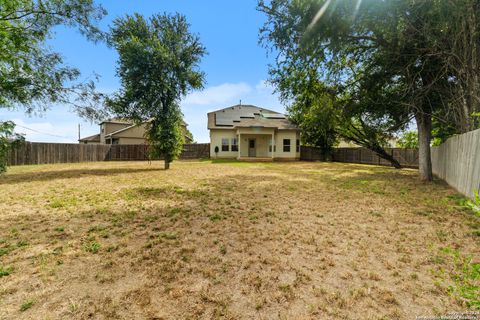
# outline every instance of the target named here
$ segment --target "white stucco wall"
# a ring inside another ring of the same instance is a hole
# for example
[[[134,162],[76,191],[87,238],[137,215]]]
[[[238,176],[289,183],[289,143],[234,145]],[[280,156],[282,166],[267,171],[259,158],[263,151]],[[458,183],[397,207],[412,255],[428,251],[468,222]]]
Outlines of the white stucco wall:
[[[274,158],[289,159],[299,159],[301,154],[296,152],[296,140],[300,140],[300,136],[298,132],[294,130],[284,131],[275,131],[272,129],[263,129],[259,131],[259,129],[240,129],[241,139],[239,142],[238,141],[242,157],[248,157],[248,143],[249,139],[255,139],[256,143],[256,157],[271,157],[272,155],[269,149],[270,141],[273,133],[275,138],[276,150],[274,153]],[[231,151],[231,140],[238,137],[237,134],[237,130],[231,129],[212,129],[210,132],[210,154],[211,158],[234,158],[238,157],[238,151]],[[222,138],[228,138],[230,143],[229,152],[222,151]],[[290,152],[283,152],[283,139],[290,139]],[[216,155],[214,151],[216,146],[218,146],[219,151]]]
[[[274,156],[275,158],[294,159],[299,159],[301,154],[296,152],[296,140],[300,140],[299,132],[293,130],[289,131],[285,131],[277,131],[275,135],[276,149]],[[283,139],[290,139],[290,152],[283,152]]]
[[[218,130],[213,128],[210,132],[210,158],[235,158],[239,155],[237,151],[231,151],[231,140],[237,137],[236,130],[232,129],[224,129]],[[228,152],[222,150],[222,138],[228,138],[230,145]],[[214,151],[216,146],[218,146],[219,151],[216,155]]]

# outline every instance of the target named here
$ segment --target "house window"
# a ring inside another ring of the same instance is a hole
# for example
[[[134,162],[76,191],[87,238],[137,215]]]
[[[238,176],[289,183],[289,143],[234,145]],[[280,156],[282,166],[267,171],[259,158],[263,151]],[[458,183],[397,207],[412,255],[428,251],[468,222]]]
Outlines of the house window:
[[[297,153],[300,152],[300,143],[298,139],[296,141],[296,151]]]
[[[228,152],[229,150],[229,139],[227,138],[222,138],[222,147],[221,151]]]
[[[231,141],[232,146],[231,147],[231,151],[238,151],[238,142],[237,138],[232,138]]]
[[[290,152],[290,139],[283,139],[283,152]]]

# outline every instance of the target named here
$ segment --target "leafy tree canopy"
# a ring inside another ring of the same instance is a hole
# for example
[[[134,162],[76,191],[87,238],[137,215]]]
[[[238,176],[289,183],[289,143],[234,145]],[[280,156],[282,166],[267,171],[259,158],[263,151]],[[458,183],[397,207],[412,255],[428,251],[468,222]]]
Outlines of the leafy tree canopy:
[[[95,92],[95,86],[93,81],[85,83],[76,82],[80,74],[79,70],[65,65],[59,53],[53,51],[45,44],[46,40],[54,36],[53,28],[60,25],[75,28],[88,39],[96,42],[104,39],[104,33],[98,28],[97,24],[107,12],[102,7],[94,4],[92,0],[0,0],[0,107],[14,108],[23,107],[26,112],[44,111],[53,103],[71,104],[81,115],[92,117],[99,116],[96,108],[102,96]]]
[[[419,130],[420,174],[422,179],[431,180],[430,144],[432,124],[432,116],[452,118],[458,128],[470,128],[471,110],[478,110],[478,84],[479,57],[478,52],[479,35],[478,2],[473,0],[449,1],[424,1],[402,0],[379,1],[373,0],[354,1],[340,0],[274,0],[268,1],[259,0],[258,8],[267,15],[267,21],[261,31],[261,41],[278,56],[270,70],[271,80],[276,86],[284,99],[295,97],[307,77],[316,76],[328,87],[335,88],[337,97],[343,102],[342,109],[353,113],[353,124],[364,124],[399,130],[414,116]],[[466,97],[463,103],[461,97]]]
[[[168,169],[169,163],[179,155],[183,141],[183,136],[180,126],[182,116],[179,105],[181,98],[192,90],[202,88],[204,83],[204,73],[199,70],[199,64],[206,51],[198,36],[189,31],[189,25],[183,15],[157,14],[147,19],[139,14],[116,19],[111,30],[110,43],[117,51],[119,55],[117,73],[121,80],[121,89],[112,97],[108,100],[108,104],[114,113],[122,117],[130,118],[137,122],[149,121],[149,126],[146,134],[152,148],[153,156],[163,156],[165,160],[165,168]]]
[[[398,141],[398,145],[402,148],[418,148],[418,133],[415,131],[406,131],[404,132],[403,132],[399,140]]]

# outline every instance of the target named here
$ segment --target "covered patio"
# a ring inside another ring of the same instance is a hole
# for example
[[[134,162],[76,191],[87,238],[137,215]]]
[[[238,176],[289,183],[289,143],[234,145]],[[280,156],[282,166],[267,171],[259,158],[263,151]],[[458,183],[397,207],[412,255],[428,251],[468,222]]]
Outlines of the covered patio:
[[[238,152],[237,159],[242,160],[253,160],[258,161],[260,160],[273,161],[275,154],[275,149],[274,145],[275,137],[275,130],[272,128],[237,128],[238,146]]]

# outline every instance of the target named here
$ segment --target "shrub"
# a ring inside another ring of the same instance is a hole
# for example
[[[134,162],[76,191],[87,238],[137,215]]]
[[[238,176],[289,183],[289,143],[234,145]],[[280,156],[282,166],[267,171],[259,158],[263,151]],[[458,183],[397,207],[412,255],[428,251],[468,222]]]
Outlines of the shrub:
[[[15,124],[9,120],[4,122],[0,122],[0,173],[6,172],[8,154],[10,150],[16,146],[24,141],[24,136],[14,133]]]
[[[480,191],[478,190],[477,190],[474,195],[473,199],[471,199],[467,200],[465,204],[466,206],[477,214],[480,214]]]
[[[418,133],[414,131],[405,131],[407,132],[403,132],[403,133],[398,141],[398,145],[402,148],[418,148]]]

